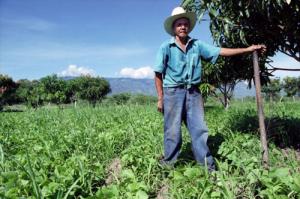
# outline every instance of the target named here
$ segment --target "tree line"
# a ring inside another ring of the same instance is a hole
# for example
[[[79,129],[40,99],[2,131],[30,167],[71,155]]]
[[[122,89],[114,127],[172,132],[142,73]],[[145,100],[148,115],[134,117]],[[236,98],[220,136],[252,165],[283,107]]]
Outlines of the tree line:
[[[111,90],[108,81],[101,77],[81,76],[80,77],[68,80],[67,81],[61,78],[56,75],[52,75],[44,77],[39,80],[35,80],[31,81],[26,79],[22,79],[16,82],[14,82],[10,76],[0,74],[0,109],[2,109],[4,105],[9,104],[9,105],[14,104],[23,103],[35,108],[42,105],[46,103],[51,103],[59,105],[68,103],[72,103],[78,101],[79,99],[86,100],[95,106],[96,102],[101,101]]]
[[[270,82],[262,87],[262,92],[265,94],[266,98],[272,101],[279,98],[280,95],[281,97],[281,91],[284,91],[286,97],[291,97],[300,96],[300,76],[298,77],[285,77],[281,82],[281,79],[279,78],[271,79]]]
[[[104,78],[98,77],[83,76],[76,78],[65,80],[56,75],[52,75],[44,77],[39,80],[32,80],[22,79],[16,82],[13,81],[9,76],[0,74],[0,111],[4,105],[25,104],[31,107],[36,108],[47,103],[55,104],[60,106],[63,104],[73,103],[76,105],[77,100],[83,100],[87,101],[94,106],[98,102],[105,100],[105,103],[120,105],[121,104],[146,104],[155,102],[156,99],[153,95],[152,97],[141,94],[135,95],[128,93],[123,93],[117,94],[107,97],[107,95],[111,90],[109,83]],[[210,70],[210,65],[204,64],[203,82],[200,86],[203,96],[206,97],[212,96],[220,100],[224,107],[227,108],[233,95],[233,92],[236,84],[243,80],[232,77],[232,69],[231,71],[231,75],[226,73],[225,67],[220,62],[221,70],[216,73],[216,70]],[[277,99],[284,94],[288,97],[300,96],[300,75],[298,78],[294,77],[286,77],[281,80],[279,78],[271,79],[263,84],[262,90],[266,98],[272,101]]]
[[[108,81],[103,78],[99,77],[82,76],[70,79],[61,78],[56,75],[52,75],[44,77],[38,80],[32,80],[22,79],[15,82],[10,76],[0,74],[0,112],[5,105],[24,104],[30,107],[36,108],[50,103],[62,107],[62,105],[72,103],[76,106],[76,104],[79,100],[88,102],[94,106],[98,103],[114,105],[139,104],[148,104],[156,102],[156,96],[149,96],[142,94],[121,93],[108,96],[111,91],[111,89]]]

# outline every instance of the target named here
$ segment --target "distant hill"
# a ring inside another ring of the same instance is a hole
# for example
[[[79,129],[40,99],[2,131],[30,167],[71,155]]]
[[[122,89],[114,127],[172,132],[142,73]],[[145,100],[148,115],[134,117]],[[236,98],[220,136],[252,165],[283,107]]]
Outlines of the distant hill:
[[[109,82],[112,91],[111,94],[115,94],[127,92],[128,93],[138,93],[147,95],[151,95],[155,96],[156,94],[155,86],[154,81],[153,79],[142,79],[124,78],[104,78]]]
[[[139,93],[143,94],[156,96],[155,84],[153,79],[142,79],[122,78],[106,78],[109,82],[112,90],[111,95],[125,92],[132,93]],[[247,84],[243,82],[239,83],[238,83],[236,87],[234,92],[234,96],[237,98],[242,98],[248,96],[255,96],[255,90],[254,88],[250,89],[247,88]]]
[[[117,94],[122,93],[130,93],[134,94],[138,93],[148,95],[156,96],[155,84],[153,79],[143,79],[123,78],[105,78],[109,83],[111,88],[111,92],[109,95]],[[255,90],[254,88],[250,89],[247,88],[247,84],[246,84],[242,82],[238,83],[236,87],[234,92],[234,96],[237,98],[242,98],[248,96],[255,96]],[[77,77],[71,77],[67,76],[69,77],[65,77],[62,79],[69,80]]]
[[[257,95],[255,93],[255,88],[253,84],[251,89],[248,88],[248,84],[244,82],[241,82],[237,84],[234,91],[234,97],[237,98],[241,98],[249,96],[253,96]]]

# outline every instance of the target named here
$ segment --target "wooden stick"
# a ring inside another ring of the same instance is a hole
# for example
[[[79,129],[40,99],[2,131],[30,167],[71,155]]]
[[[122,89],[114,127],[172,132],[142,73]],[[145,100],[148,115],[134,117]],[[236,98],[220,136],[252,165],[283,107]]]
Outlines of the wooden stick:
[[[268,154],[268,147],[267,143],[265,126],[264,117],[263,104],[261,94],[261,90],[260,73],[258,59],[257,51],[254,51],[253,54],[253,60],[254,74],[254,78],[256,90],[256,97],[258,116],[259,120],[260,138],[262,147],[263,165],[266,168],[268,168],[268,159],[269,161]]]

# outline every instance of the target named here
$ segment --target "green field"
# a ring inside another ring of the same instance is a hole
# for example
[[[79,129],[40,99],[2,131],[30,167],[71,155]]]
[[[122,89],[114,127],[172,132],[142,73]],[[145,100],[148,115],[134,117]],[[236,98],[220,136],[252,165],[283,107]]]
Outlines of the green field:
[[[25,109],[21,112],[4,112],[0,114],[0,198],[157,198],[277,198],[300,198],[300,167],[299,152],[300,120],[300,102],[289,102],[265,105],[266,119],[267,128],[269,133],[269,148],[270,166],[269,170],[264,170],[261,164],[261,154],[255,103],[251,102],[236,102],[226,111],[221,107],[213,104],[205,106],[207,123],[210,130],[209,144],[218,166],[218,170],[210,175],[193,160],[188,133],[183,126],[184,140],[182,150],[182,154],[174,168],[161,167],[158,162],[163,150],[163,137],[162,116],[156,110],[155,104],[151,105],[129,105],[125,106],[99,105],[94,108],[87,106],[69,107],[62,109],[55,107],[44,107],[36,110],[30,109]]]

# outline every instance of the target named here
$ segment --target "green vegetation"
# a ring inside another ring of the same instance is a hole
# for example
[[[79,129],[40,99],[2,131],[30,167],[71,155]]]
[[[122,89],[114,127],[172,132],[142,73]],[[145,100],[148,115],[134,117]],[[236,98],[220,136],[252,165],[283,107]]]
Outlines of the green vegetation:
[[[77,78],[66,80],[55,75],[48,76],[44,77],[39,80],[30,81],[26,79],[19,80],[18,82],[14,82],[10,77],[6,76],[0,74],[0,111],[2,110],[4,105],[11,104],[25,103],[31,107],[37,108],[39,106],[49,103],[60,105],[68,103],[75,102],[79,100],[85,100],[95,106],[96,102],[101,102],[106,95],[111,91],[109,83],[103,78],[99,77],[81,76]]]
[[[6,75],[4,75],[0,74],[0,111],[2,110],[4,105],[7,104],[9,104],[11,102],[11,98],[13,98],[15,92],[17,87],[16,83],[11,78]]]
[[[263,1],[259,0],[246,1],[224,0],[181,0],[181,6],[188,10],[196,13],[200,22],[203,19],[209,21],[211,34],[214,41],[217,45],[223,47],[236,48],[247,47],[252,44],[265,44],[267,48],[265,55],[259,57],[260,79],[262,85],[269,83],[272,76],[272,72],[283,69],[272,65],[272,60],[275,53],[280,52],[300,62],[299,46],[300,36],[299,12],[300,6],[299,1],[281,0],[272,1],[268,0]],[[214,94],[216,89],[223,95],[218,97],[223,105],[227,108],[231,99],[233,90],[237,83],[246,79],[250,84],[254,77],[251,53],[242,56],[238,56],[222,58],[218,58],[217,63],[212,65],[204,65],[204,73],[202,79],[203,86],[202,93],[207,94]],[[283,87],[288,96],[294,96],[299,90],[299,83],[294,79],[285,79]],[[272,88],[265,90],[270,100],[276,91],[275,84]],[[286,70],[290,66],[284,66]],[[212,91],[207,90],[212,88]]]
[[[274,101],[272,100],[278,98],[280,93],[281,87],[282,87],[280,83],[280,79],[278,78],[275,79],[271,79],[269,83],[268,84],[263,86],[262,88],[262,92],[265,93],[267,99],[269,99],[270,101]]]
[[[162,167],[157,163],[162,153],[163,133],[162,116],[156,110],[155,103],[144,105],[116,105],[100,104],[95,107],[78,105],[75,109],[73,106],[63,109],[53,106],[42,107],[37,109],[26,109],[22,112],[4,112],[0,114],[0,198],[154,198],[158,195],[166,195],[172,198],[300,198],[300,177],[299,150],[300,109],[299,102],[270,103],[265,105],[266,119],[269,135],[270,170],[264,170],[261,164],[261,155],[255,106],[255,102],[234,102],[227,111],[208,100],[206,107],[206,118],[210,131],[209,145],[218,164],[218,171],[209,174],[193,160],[187,130],[183,128],[184,140],[182,153],[174,169]]]
[[[152,104],[157,102],[157,97],[144,95],[142,94],[135,94],[125,93],[121,93],[119,94],[115,94],[106,98],[107,99],[103,102],[106,104],[113,105],[147,105]]]
[[[182,0],[182,6],[188,9],[197,12],[199,19],[203,17],[205,13],[209,15],[210,21],[210,28],[214,41],[218,43],[241,47],[243,45],[247,46],[251,44],[264,43],[268,48],[267,56],[272,57],[278,50],[300,62],[299,46],[300,24],[299,26],[300,8],[299,1],[283,0],[269,1],[251,0],[253,1],[217,0]],[[260,69],[265,72],[266,65]],[[266,73],[263,75],[271,75]]]
[[[300,95],[299,88],[300,90],[300,77],[296,78],[292,77],[285,77],[283,80],[284,84],[283,82],[282,86],[285,92],[288,97],[292,97],[296,95],[298,91],[298,95]]]

